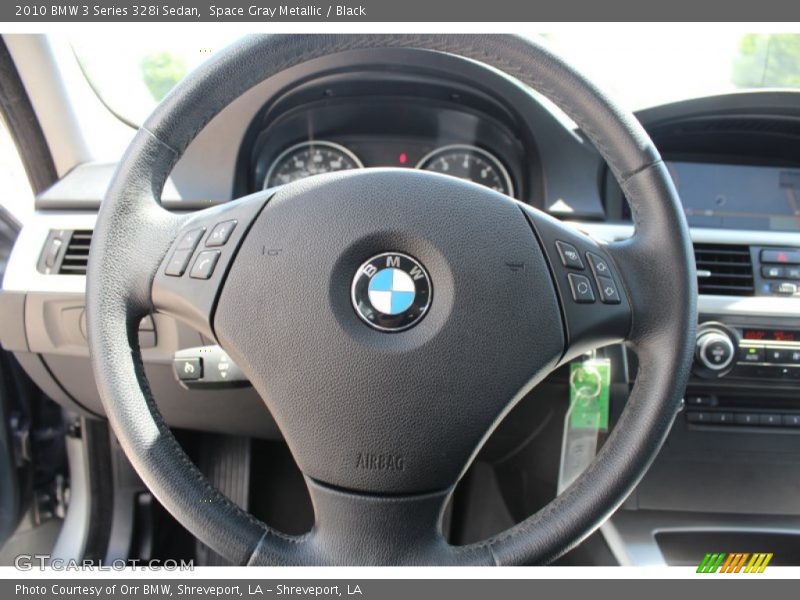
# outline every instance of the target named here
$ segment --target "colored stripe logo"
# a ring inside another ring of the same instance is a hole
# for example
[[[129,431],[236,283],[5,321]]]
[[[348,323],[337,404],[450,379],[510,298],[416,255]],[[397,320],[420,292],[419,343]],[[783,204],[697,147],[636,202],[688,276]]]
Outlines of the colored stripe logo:
[[[773,557],[773,553],[706,553],[703,559],[697,569],[696,573],[763,573]]]

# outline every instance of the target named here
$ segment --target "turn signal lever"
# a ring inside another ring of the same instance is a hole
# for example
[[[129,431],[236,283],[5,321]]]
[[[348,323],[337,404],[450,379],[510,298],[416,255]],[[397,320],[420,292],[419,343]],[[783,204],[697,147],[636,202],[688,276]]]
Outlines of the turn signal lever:
[[[210,345],[179,350],[174,355],[174,370],[177,378],[184,387],[195,389],[206,389],[238,387],[245,387],[251,385],[241,370],[221,347],[217,345]]]

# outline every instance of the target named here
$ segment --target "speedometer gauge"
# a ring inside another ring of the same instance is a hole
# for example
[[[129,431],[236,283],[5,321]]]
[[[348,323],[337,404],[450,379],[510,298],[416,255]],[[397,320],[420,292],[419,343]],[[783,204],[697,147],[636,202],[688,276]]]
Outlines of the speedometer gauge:
[[[265,178],[263,188],[267,188],[290,183],[297,180],[319,174],[359,168],[363,168],[363,165],[356,155],[341,145],[326,141],[309,141],[294,145],[282,152],[272,163]]]
[[[458,144],[440,147],[427,155],[418,163],[417,168],[436,172],[453,176],[480,184],[512,197],[514,193],[513,185],[509,173],[500,161],[492,154],[476,146]]]

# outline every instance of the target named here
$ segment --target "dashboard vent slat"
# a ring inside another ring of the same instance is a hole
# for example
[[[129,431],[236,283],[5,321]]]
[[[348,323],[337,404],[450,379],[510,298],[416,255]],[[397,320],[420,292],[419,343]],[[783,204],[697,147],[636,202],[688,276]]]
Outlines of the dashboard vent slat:
[[[59,274],[82,275],[86,275],[89,254],[89,250],[92,236],[92,230],[76,230],[71,233],[70,238],[58,271]]]
[[[697,271],[702,274],[698,279],[699,294],[737,296],[752,296],[755,292],[752,261],[749,246],[718,244],[707,244],[695,243],[694,248]]]

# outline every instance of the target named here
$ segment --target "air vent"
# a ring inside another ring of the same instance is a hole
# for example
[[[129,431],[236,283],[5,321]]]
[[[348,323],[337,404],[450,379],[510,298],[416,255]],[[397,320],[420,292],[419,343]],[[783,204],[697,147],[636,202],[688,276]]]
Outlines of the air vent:
[[[746,246],[719,244],[695,244],[694,248],[698,278],[699,294],[738,296],[753,296],[755,291],[750,248]]]
[[[74,230],[71,234],[64,254],[58,269],[58,274],[86,275],[87,267],[90,246],[92,235],[92,230]]]

